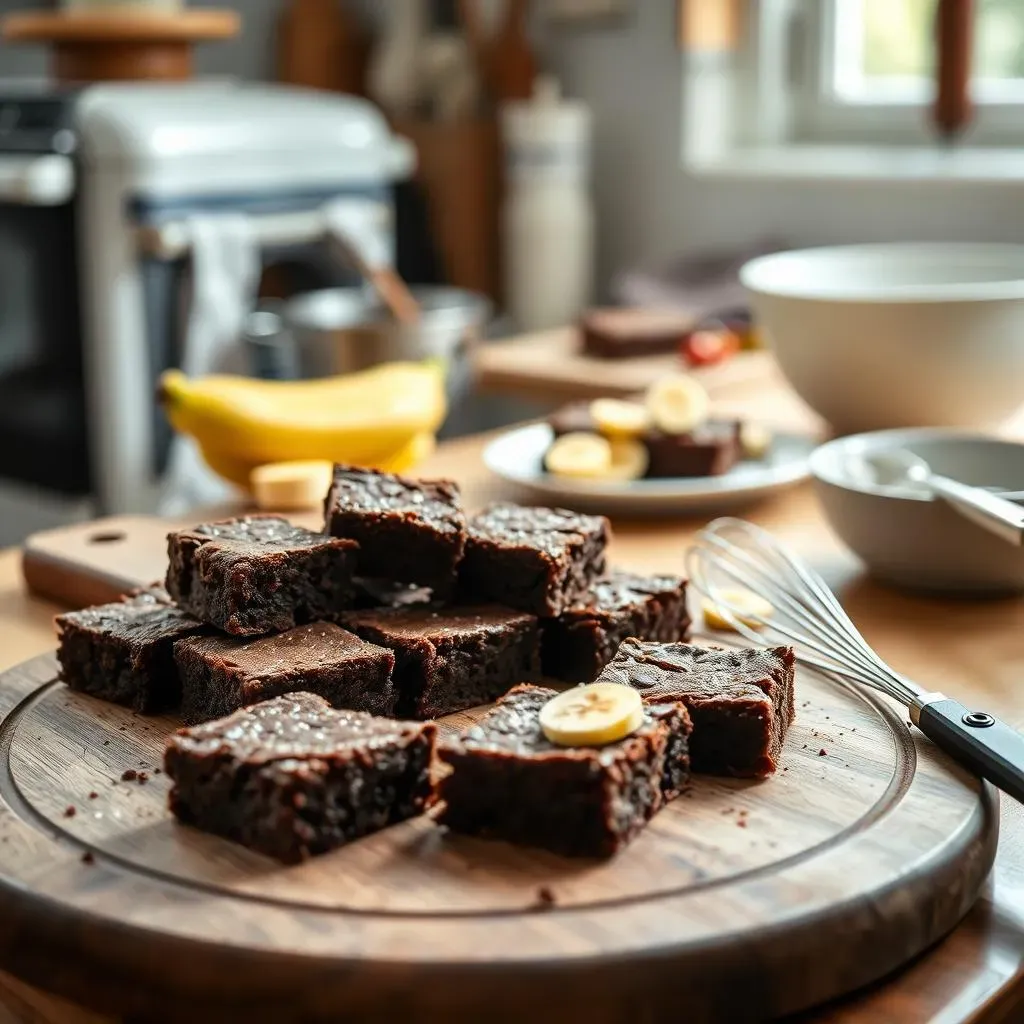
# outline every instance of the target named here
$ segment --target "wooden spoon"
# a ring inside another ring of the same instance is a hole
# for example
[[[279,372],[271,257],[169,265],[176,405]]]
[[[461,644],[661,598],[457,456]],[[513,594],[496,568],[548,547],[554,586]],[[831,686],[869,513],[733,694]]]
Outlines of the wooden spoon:
[[[366,257],[362,248],[335,220],[331,222],[328,237],[341,259],[356,269],[370,284],[390,313],[402,324],[411,325],[418,323],[421,317],[421,307],[405,282],[393,268],[385,264],[374,265]]]

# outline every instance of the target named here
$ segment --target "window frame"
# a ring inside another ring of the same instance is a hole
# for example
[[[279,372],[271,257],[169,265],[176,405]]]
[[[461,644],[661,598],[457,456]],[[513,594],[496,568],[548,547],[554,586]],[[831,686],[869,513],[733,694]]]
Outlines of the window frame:
[[[749,6],[759,22],[751,57],[758,67],[771,57],[765,46],[770,38],[787,40],[791,113],[789,141],[800,143],[860,143],[909,146],[934,145],[937,139],[928,117],[929,95],[909,82],[895,85],[890,95],[867,94],[860,98],[836,89],[836,40],[842,9],[850,0],[757,0]],[[1018,146],[1024,143],[1024,83],[989,83],[975,83],[972,96],[976,113],[960,141],[973,146]],[[760,106],[767,99],[758,91],[755,102]],[[782,18],[788,23],[781,27],[770,22]]]

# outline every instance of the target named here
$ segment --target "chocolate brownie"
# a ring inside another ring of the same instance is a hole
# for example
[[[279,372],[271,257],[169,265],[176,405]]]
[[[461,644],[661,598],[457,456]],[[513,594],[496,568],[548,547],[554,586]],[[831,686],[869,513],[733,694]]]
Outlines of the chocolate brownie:
[[[399,722],[349,710],[335,711],[321,697],[301,692],[260,703],[219,720],[181,730],[169,738],[165,754],[165,769],[174,782],[169,808],[180,821],[233,840],[245,846],[288,863],[297,862],[421,813],[432,796],[431,770],[435,735],[433,724]]]
[[[450,591],[466,540],[466,525],[457,484],[447,480],[415,480],[372,470],[336,465],[332,485],[325,503],[326,532],[336,537],[353,540],[359,543],[358,570],[359,575],[430,586],[444,592]]]
[[[547,740],[539,724],[540,709],[557,691],[524,684],[506,694],[485,717],[457,737],[440,743],[439,758],[454,770],[440,781],[439,796],[444,802],[440,820],[455,831],[541,847],[566,855],[601,857],[612,855],[637,834],[664,802],[678,794],[688,775],[687,738],[689,719],[681,703],[649,704],[641,727],[627,738],[601,747],[560,747]]]
[[[693,723],[690,752],[694,772],[742,777],[764,777],[776,771],[787,729],[794,718],[794,653],[791,647],[722,649],[701,647],[680,643],[663,644],[627,639],[599,678],[604,681],[628,684],[638,689],[646,701],[679,700],[687,706]]]
[[[555,438],[571,433],[581,432],[586,433],[597,433],[598,429],[590,408],[591,402],[574,402],[562,407],[548,416],[548,422]]]
[[[157,586],[135,592],[119,601],[57,616],[55,621],[58,637],[57,655],[60,666],[60,677],[70,688],[147,713],[157,713],[175,709],[180,704],[181,686],[172,650],[175,640],[209,632],[206,626],[173,605],[164,588]]]
[[[586,595],[559,616],[542,622],[542,667],[545,676],[569,682],[591,682],[613,657],[621,642],[629,637],[665,642],[685,639],[690,626],[686,603],[686,579],[673,575],[640,575],[614,570],[609,576],[594,583]]]
[[[709,420],[691,432],[677,435],[668,434],[656,429],[650,429],[638,438],[647,450],[649,460],[645,476],[649,478],[681,478],[721,475],[729,471],[742,457],[741,422],[737,420]],[[549,416],[548,422],[555,438],[574,432],[597,433],[598,429],[590,411],[590,402],[575,402],[560,408]]]
[[[395,659],[391,651],[364,641],[356,635],[332,623],[320,622],[297,627],[284,633],[255,638],[212,636],[181,640],[174,645],[174,656],[182,678],[182,713],[186,723],[192,724],[216,718],[258,701],[297,691],[310,691],[327,699],[333,706],[389,715],[394,707],[394,691],[390,681]]]
[[[583,515],[567,510],[497,503],[470,519],[465,553],[460,569],[460,583],[463,593],[475,601],[494,602],[540,616],[556,616],[585,595],[592,583],[604,572],[606,547],[610,536],[609,522],[605,517]]]
[[[326,537],[274,516],[252,516],[204,524],[168,535],[169,557],[167,588],[178,604],[198,618],[234,635],[255,635],[289,629],[298,624],[335,617],[339,610],[352,606],[355,542]]]
[[[650,355],[675,353],[695,323],[692,315],[671,310],[612,308],[589,311],[581,320],[582,349],[585,354],[607,359],[619,359]]]
[[[737,420],[709,421],[687,434],[671,435],[655,430],[644,436],[643,441],[648,450],[649,462],[646,476],[650,478],[695,477],[722,475],[730,470],[741,458],[742,452],[740,437],[741,423]]]
[[[395,656],[394,683],[397,693],[396,713],[401,717],[432,718],[493,701],[513,685],[540,676],[538,620],[533,616],[497,606],[450,607],[429,606],[365,611],[346,615],[343,623],[362,638],[392,650]]]

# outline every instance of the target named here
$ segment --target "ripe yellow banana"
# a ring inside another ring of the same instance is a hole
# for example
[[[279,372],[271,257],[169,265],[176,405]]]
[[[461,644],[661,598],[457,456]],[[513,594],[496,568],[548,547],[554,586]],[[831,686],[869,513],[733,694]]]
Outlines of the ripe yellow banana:
[[[211,467],[229,479],[244,485],[253,467],[272,462],[317,459],[371,466],[422,457],[426,442],[422,439],[433,435],[446,416],[445,373],[442,363],[433,360],[416,363],[390,363],[349,375],[298,382],[267,381],[227,376],[210,376],[192,381],[177,370],[162,375],[158,394],[174,429],[195,438]]]
[[[401,473],[413,468],[432,454],[436,446],[436,439],[432,433],[425,432],[415,435],[393,453],[374,461],[360,464],[383,471]],[[222,478],[247,491],[251,490],[250,478],[253,470],[268,463],[262,462],[252,462],[235,457],[216,448],[200,445],[200,450],[207,465]]]
[[[404,446],[392,455],[373,464],[372,468],[394,473],[401,473],[413,468],[432,454],[436,447],[436,438],[433,433],[425,432],[416,435]]]

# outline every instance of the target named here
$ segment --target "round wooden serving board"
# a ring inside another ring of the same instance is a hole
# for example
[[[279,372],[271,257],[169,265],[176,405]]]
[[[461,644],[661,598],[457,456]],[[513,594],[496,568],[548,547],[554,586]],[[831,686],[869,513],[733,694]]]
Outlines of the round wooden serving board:
[[[803,672],[798,675],[798,718],[787,739],[783,771],[763,783],[703,778],[659,815],[627,850],[608,862],[574,861],[523,848],[453,836],[426,818],[403,824],[297,867],[284,867],[222,840],[176,825],[166,810],[169,780],[159,773],[165,735],[179,723],[170,718],[144,718],[67,690],[55,680],[55,660],[45,655],[0,678],[0,963],[22,977],[99,1009],[155,1020],[331,1020],[736,1021],[764,1019],[827,1000],[893,970],[949,931],[973,903],[993,861],[998,834],[995,792],[966,775],[905,724],[898,708]],[[150,773],[147,782],[121,780],[127,768]],[[443,723],[464,726],[469,714]]]

